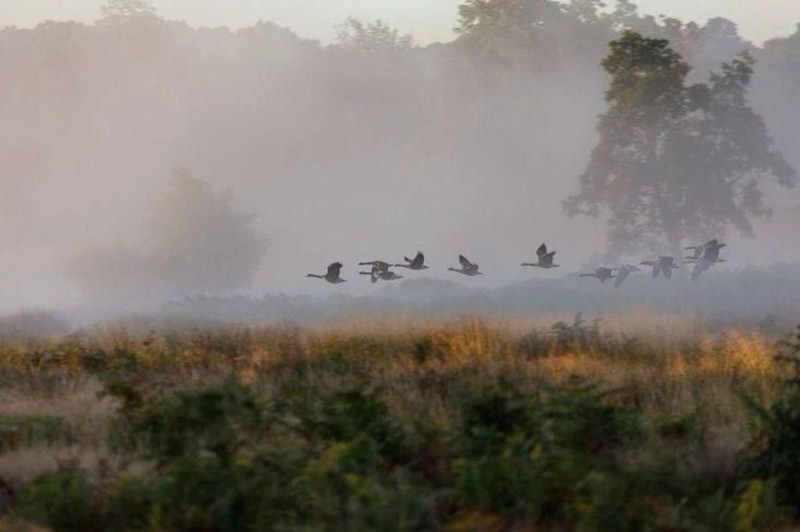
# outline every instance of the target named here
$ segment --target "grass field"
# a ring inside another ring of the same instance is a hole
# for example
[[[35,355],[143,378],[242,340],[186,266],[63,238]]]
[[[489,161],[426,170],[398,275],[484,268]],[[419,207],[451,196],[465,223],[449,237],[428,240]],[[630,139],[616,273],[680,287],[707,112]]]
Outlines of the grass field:
[[[610,317],[598,322],[576,317],[505,321],[470,318],[442,322],[399,316],[300,327],[290,324],[255,326],[127,323],[44,337],[4,340],[0,346],[0,503],[6,528],[70,530],[785,530],[799,524],[800,390],[792,382],[800,339],[754,327],[709,330],[685,318]]]

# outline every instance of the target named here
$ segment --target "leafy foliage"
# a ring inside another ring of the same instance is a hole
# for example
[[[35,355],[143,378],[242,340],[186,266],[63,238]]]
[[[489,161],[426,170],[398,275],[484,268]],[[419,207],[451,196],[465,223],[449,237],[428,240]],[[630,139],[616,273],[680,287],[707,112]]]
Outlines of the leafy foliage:
[[[592,152],[588,167],[580,179],[580,191],[566,200],[563,206],[569,215],[586,214],[596,217],[603,211],[608,213],[608,238],[611,251],[616,254],[637,248],[659,237],[672,253],[678,255],[683,238],[701,238],[722,233],[731,224],[746,235],[752,235],[751,217],[765,216],[770,212],[763,203],[760,181],[767,176],[774,176],[782,187],[792,187],[797,177],[796,171],[774,148],[762,118],[749,107],[746,94],[751,82],[753,59],[747,52],[722,66],[707,83],[687,85],[686,80],[690,67],[665,39],[647,38],[633,31],[629,31],[610,43],[610,51],[603,61],[603,66],[612,78],[606,96],[609,108],[596,124],[601,139]]]
[[[366,23],[356,18],[349,18],[337,28],[337,44],[346,50],[353,51],[374,53],[408,49],[414,46],[413,37],[409,34],[400,34],[398,30],[390,28],[382,19]]]
[[[751,401],[750,405],[759,415],[762,422],[761,447],[760,451],[750,462],[749,466],[753,474],[760,478],[772,478],[777,480],[777,487],[781,500],[791,505],[797,514],[800,514],[800,486],[796,481],[800,472],[800,327],[797,334],[790,340],[782,344],[785,352],[781,357],[789,366],[794,375],[787,384],[789,388],[788,393],[765,410]]]

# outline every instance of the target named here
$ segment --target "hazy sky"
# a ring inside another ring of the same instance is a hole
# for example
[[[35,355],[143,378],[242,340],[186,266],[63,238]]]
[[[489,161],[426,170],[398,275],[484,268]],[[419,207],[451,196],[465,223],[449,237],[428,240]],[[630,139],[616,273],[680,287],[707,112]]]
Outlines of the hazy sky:
[[[302,36],[328,41],[334,36],[334,26],[350,15],[365,19],[382,18],[400,29],[413,33],[416,39],[422,43],[450,38],[456,18],[457,7],[463,0],[154,0],[158,11],[165,18],[184,20],[195,26],[224,26],[237,27],[251,24],[260,19],[269,20],[290,27]],[[686,20],[692,19],[701,22],[712,16],[724,16],[738,22],[742,35],[758,43],[773,36],[782,36],[792,33],[796,23],[800,21],[800,0],[635,0],[643,12],[653,14],[666,14]],[[30,27],[45,19],[57,20],[74,19],[86,21],[94,20],[105,0],[0,0],[0,26],[12,25]]]

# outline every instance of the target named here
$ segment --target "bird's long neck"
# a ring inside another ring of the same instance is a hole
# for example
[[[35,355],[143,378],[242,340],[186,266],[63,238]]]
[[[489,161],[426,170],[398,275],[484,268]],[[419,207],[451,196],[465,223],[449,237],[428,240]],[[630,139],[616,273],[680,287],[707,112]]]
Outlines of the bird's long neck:
[[[307,277],[313,278],[317,278],[321,279],[326,277],[322,275],[313,274],[309,273],[308,275],[307,273]]]

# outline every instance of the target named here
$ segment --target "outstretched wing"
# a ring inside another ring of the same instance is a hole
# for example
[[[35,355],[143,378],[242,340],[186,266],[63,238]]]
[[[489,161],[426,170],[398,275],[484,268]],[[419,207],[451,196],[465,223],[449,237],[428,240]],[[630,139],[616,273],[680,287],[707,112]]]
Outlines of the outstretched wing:
[[[411,263],[411,265],[415,267],[419,267],[423,265],[424,263],[424,256],[422,252],[418,251],[415,257]]]
[[[370,265],[378,268],[382,271],[387,271],[391,265],[384,261],[376,260],[357,263],[360,265]]]
[[[343,267],[342,263],[338,262],[333,262],[335,263],[332,263],[328,266],[327,273],[329,276],[333,276],[338,277],[340,274],[341,268]]]
[[[547,253],[540,257],[540,260],[543,264],[548,265],[552,265],[556,251],[552,251],[548,253]]]
[[[459,255],[459,261],[463,268],[466,269],[472,267],[473,265],[465,256],[461,255]]]
[[[540,260],[545,256],[547,255],[547,248],[545,243],[542,243],[536,251],[537,256]]]

